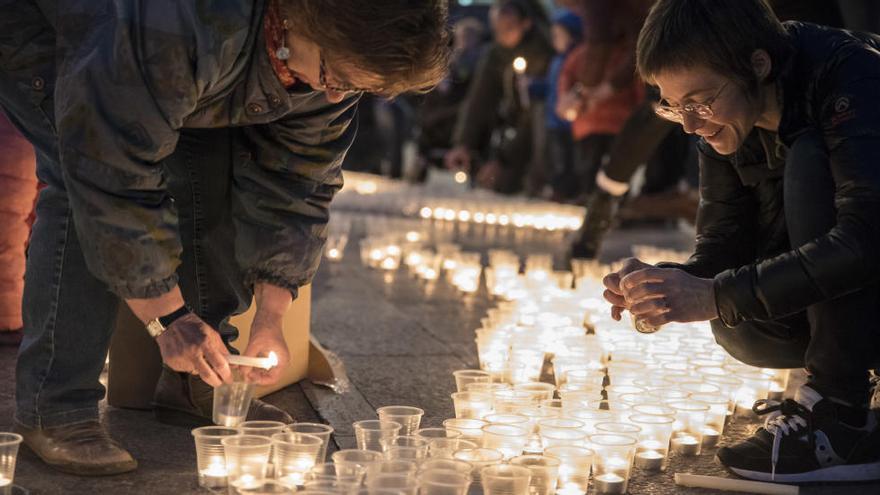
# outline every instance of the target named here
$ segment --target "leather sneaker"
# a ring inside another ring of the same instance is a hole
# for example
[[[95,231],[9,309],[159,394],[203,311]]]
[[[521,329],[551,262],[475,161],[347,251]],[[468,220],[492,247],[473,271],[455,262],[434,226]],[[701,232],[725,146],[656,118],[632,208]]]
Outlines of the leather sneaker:
[[[137,462],[130,453],[113,440],[99,421],[88,421],[70,425],[48,428],[29,428],[19,423],[15,424],[14,431],[23,436],[23,443],[44,462],[54,469],[65,473],[82,476],[100,476],[120,474],[132,471],[137,468]]]
[[[163,365],[162,373],[157,384],[154,396],[154,413],[158,421],[167,424],[191,428],[213,425],[213,388],[198,377],[190,374],[177,372]],[[277,421],[289,424],[294,422],[294,418],[284,411],[263,401],[254,399],[251,403],[246,420],[260,420]]]

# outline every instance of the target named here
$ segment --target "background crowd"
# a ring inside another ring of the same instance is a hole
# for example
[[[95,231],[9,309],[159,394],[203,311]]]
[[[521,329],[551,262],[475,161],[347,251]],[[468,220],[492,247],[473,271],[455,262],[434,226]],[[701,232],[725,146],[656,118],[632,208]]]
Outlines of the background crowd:
[[[504,194],[520,194],[588,206],[589,214],[572,251],[576,257],[594,257],[614,214],[623,221],[664,221],[681,218],[693,221],[698,199],[693,137],[653,114],[657,95],[640,81],[634,70],[634,42],[653,0],[462,0],[450,2],[454,36],[454,52],[448,77],[429,94],[394,98],[365,97],[359,108],[359,134],[344,164],[347,169],[373,172],[414,181],[424,180],[432,167],[466,171],[472,186],[491,189]],[[22,285],[25,253],[34,202],[39,186],[34,175],[34,151],[0,114],[0,222],[0,344],[16,345],[20,341]],[[872,0],[771,0],[781,20],[799,20],[856,30],[880,32],[880,4]],[[515,68],[518,57],[525,62]]]

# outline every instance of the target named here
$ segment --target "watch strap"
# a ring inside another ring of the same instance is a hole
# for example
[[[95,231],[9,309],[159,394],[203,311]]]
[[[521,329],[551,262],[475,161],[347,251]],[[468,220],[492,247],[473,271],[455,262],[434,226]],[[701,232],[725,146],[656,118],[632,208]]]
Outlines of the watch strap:
[[[165,328],[167,328],[177,320],[182,317],[191,313],[192,312],[188,306],[185,304],[173,312],[167,315],[157,318],[158,322]]]

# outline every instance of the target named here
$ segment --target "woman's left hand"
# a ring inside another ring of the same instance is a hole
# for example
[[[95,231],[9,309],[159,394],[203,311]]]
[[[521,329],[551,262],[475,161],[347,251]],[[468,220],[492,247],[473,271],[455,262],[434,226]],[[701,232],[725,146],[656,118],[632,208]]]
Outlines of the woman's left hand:
[[[636,271],[625,276],[620,282],[620,287],[630,312],[637,318],[652,326],[658,327],[670,322],[684,322],[705,321],[718,318],[712,279],[695,277],[682,270],[674,268],[658,268],[652,267]]]

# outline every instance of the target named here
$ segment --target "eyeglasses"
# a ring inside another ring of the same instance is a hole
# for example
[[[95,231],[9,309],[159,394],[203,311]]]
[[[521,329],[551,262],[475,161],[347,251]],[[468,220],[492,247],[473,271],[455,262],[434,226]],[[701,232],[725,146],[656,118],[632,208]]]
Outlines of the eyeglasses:
[[[365,88],[361,88],[350,86],[336,86],[328,83],[326,72],[326,64],[322,52],[319,56],[319,83],[325,91],[329,91],[346,94],[357,93],[361,92],[366,93],[370,92],[374,93],[381,92],[381,90],[373,90]]]
[[[715,95],[703,103],[691,103],[683,105],[675,106],[660,104],[655,104],[654,109],[655,113],[660,117],[675,122],[682,123],[685,114],[693,115],[700,119],[705,120],[714,116],[714,112],[710,106],[719,98],[721,94],[730,82],[729,80],[719,88]]]

